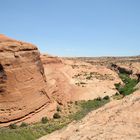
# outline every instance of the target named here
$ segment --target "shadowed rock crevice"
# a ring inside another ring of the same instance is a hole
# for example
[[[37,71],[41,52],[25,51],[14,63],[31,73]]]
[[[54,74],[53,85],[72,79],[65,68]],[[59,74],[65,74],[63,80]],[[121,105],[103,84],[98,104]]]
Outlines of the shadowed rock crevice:
[[[5,91],[4,86],[5,88],[4,83],[6,82],[7,78],[7,76],[6,75],[3,67],[1,63],[0,66],[0,93],[4,92]]]

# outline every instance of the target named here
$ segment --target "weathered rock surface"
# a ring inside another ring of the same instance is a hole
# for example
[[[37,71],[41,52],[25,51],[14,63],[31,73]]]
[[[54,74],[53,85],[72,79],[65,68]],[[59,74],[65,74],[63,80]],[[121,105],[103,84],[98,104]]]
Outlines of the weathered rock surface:
[[[0,35],[0,120],[1,126],[3,123],[7,123],[12,121],[21,119],[36,111],[46,104],[50,103],[50,99],[48,93],[47,95],[46,86],[46,81],[44,73],[44,69],[42,65],[42,63],[40,59],[40,54],[36,46],[35,46],[31,44],[11,39],[3,35]]]
[[[24,121],[28,123],[37,122],[41,120],[41,118],[45,116],[52,117],[56,109],[58,103],[62,105],[70,101],[82,100],[86,100],[93,99],[99,97],[103,97],[107,95],[112,96],[118,91],[115,88],[114,84],[122,82],[116,72],[111,70],[104,65],[92,65],[86,62],[64,59],[47,55],[41,55],[41,58],[37,47],[31,44],[11,39],[3,35],[0,35],[0,126],[6,126],[11,123],[15,123],[19,122]],[[134,66],[132,65],[136,74],[140,72],[139,69],[139,63],[137,62]]]
[[[107,95],[111,96],[115,94],[117,91],[115,88],[114,84],[122,82],[117,73],[111,70],[104,66],[94,66],[85,62],[63,59],[46,55],[42,55],[41,58],[42,62],[43,62],[45,74],[47,79],[47,82],[50,87],[48,90],[52,90],[51,92],[52,97],[60,104],[64,104],[68,102],[69,101],[82,100],[86,100],[93,99],[99,97],[103,97]]]
[[[133,94],[124,98],[123,100],[116,100],[109,103],[103,107],[99,109],[88,114],[84,119],[79,122],[75,122],[71,123],[68,127],[64,128],[49,135],[41,138],[38,140],[139,140],[140,138],[140,90],[138,91],[137,91]]]

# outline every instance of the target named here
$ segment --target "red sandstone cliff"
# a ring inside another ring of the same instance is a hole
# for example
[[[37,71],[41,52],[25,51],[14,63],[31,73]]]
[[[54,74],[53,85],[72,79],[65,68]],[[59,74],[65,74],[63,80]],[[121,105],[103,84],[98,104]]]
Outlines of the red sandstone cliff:
[[[18,41],[11,39],[3,35],[0,35],[0,121],[1,123],[8,122],[10,121],[19,119],[35,111],[44,105],[50,102],[50,100],[47,94],[46,89],[46,83],[44,74],[44,70],[40,58],[40,54],[36,46],[35,46],[31,44]]]

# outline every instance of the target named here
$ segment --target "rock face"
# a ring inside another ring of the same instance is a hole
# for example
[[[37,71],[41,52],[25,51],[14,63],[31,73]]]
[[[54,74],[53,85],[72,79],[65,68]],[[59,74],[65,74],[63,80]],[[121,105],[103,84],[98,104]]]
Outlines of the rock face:
[[[31,44],[18,41],[11,39],[3,35],[0,35],[0,123],[7,123],[16,120],[21,119],[39,109],[50,102],[50,99],[46,91],[46,82],[44,74],[44,70],[40,58],[40,54],[36,46],[35,46]]]
[[[103,107],[90,113],[82,120],[78,122],[74,122],[69,125],[68,127],[61,130],[55,132],[47,136],[45,136],[39,139],[40,140],[136,140],[140,139],[140,90],[138,91],[137,91],[133,94],[124,98],[123,100],[113,101],[109,103]]]

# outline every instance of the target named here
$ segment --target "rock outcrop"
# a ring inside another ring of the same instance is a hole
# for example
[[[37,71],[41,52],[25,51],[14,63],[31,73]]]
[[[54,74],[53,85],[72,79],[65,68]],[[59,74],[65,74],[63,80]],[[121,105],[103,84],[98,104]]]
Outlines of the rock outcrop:
[[[35,46],[31,44],[11,39],[3,35],[0,35],[0,123],[2,124],[21,119],[39,109],[43,106],[51,102],[46,90],[46,81],[44,73],[44,69],[42,65],[42,63],[40,59],[40,54],[36,46]]]
[[[113,101],[109,103],[103,107],[88,114],[85,118],[78,122],[74,122],[72,123],[67,127],[53,133],[47,136],[45,136],[39,139],[40,140],[136,140],[140,139],[140,89],[133,94],[124,98],[124,99],[116,101],[116,100]]]

